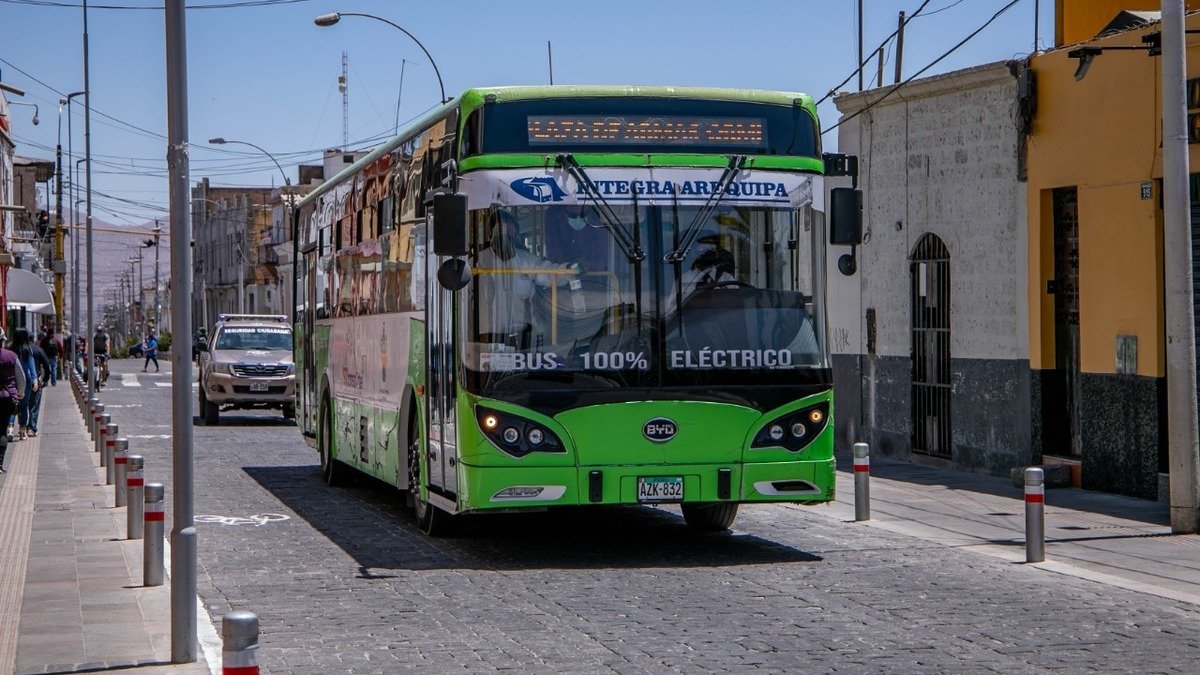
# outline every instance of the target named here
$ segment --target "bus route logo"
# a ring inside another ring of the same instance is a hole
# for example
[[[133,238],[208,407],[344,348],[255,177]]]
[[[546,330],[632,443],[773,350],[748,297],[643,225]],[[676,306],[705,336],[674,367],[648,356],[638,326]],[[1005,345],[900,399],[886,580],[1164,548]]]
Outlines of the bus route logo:
[[[534,202],[542,203],[563,201],[566,193],[551,177],[528,177],[515,180],[510,183],[511,189],[519,195]]]
[[[667,418],[654,418],[645,423],[642,430],[644,436],[649,440],[653,442],[660,443],[671,440],[676,434],[677,430],[677,426],[675,422]]]

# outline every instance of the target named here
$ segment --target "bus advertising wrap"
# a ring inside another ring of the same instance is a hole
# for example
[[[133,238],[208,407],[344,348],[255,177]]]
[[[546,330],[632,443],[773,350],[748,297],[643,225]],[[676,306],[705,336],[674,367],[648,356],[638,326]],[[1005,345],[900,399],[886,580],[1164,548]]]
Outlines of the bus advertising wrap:
[[[711,198],[723,174],[721,169],[652,168],[589,168],[588,175],[598,192],[609,204],[670,205],[702,205]],[[493,205],[516,206],[557,203],[570,204],[590,201],[581,185],[562,168],[539,170],[528,169],[475,171],[460,177],[459,190],[467,195],[469,209],[482,209]],[[821,211],[823,199],[823,184],[820,176],[774,171],[743,170],[735,177],[721,201],[723,205],[795,208],[809,204]]]

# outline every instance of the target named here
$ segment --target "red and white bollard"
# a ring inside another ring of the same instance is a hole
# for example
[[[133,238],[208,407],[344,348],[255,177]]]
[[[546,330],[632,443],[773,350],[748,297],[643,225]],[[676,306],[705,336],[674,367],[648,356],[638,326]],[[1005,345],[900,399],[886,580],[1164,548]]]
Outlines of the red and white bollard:
[[[855,486],[855,521],[866,521],[870,519],[869,468],[869,444],[860,442],[853,445],[853,466]]]
[[[247,611],[237,611],[225,614],[222,618],[222,663],[223,675],[258,675],[259,671],[257,655],[259,635],[259,619],[255,613]]]
[[[1032,467],[1024,469],[1024,496],[1026,516],[1026,551],[1027,563],[1040,562],[1045,561],[1044,498],[1044,472],[1041,468]]]
[[[96,422],[96,450],[100,455],[100,466],[107,466],[107,456],[105,450],[105,445],[107,428],[110,423],[110,415],[101,412],[97,417]]]
[[[144,486],[144,512],[143,579],[144,586],[161,586],[164,582],[164,528],[165,524],[164,501],[164,486],[160,483],[149,483]]]
[[[119,430],[118,425],[110,423],[105,425],[104,433],[103,437],[104,441],[104,448],[102,460],[102,464],[106,467],[106,485],[114,485],[116,481],[114,456],[117,434]],[[107,418],[110,416],[106,415],[103,417]]]
[[[124,438],[116,438],[113,451],[114,476],[115,480],[114,484],[115,506],[120,507],[126,506],[127,490],[127,474],[128,440]]]
[[[127,539],[142,539],[144,532],[144,475],[143,471],[144,461],[142,455],[129,455],[127,459],[126,488],[127,516]]]

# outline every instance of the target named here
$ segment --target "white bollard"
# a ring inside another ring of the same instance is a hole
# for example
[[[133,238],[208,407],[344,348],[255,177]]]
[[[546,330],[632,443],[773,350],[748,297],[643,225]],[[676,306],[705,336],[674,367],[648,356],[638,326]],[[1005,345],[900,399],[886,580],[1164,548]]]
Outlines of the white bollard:
[[[1045,561],[1044,500],[1044,471],[1040,468],[1031,467],[1024,470],[1024,496],[1026,515],[1026,551],[1027,563],[1040,562]]]
[[[224,675],[257,675],[259,671],[257,654],[259,637],[259,619],[255,613],[247,611],[236,611],[225,614],[222,618],[222,667]]]
[[[114,463],[115,443],[119,425],[108,423],[105,427],[103,436],[104,444],[102,463],[106,468],[106,485],[115,485],[115,470]],[[104,419],[110,417],[105,414]]]
[[[141,539],[144,535],[144,475],[143,471],[144,459],[141,455],[129,455],[126,476],[127,528],[127,539]]]
[[[161,586],[164,580],[164,528],[165,524],[164,501],[164,486],[160,483],[150,483],[145,485],[144,498],[143,580],[145,586]]]
[[[855,521],[866,521],[870,519],[869,465],[869,446],[866,442],[854,443],[853,450],[853,466],[855,486]]]
[[[127,488],[126,484],[127,474],[128,440],[124,438],[115,438],[113,453],[115,506],[120,507],[126,506]]]

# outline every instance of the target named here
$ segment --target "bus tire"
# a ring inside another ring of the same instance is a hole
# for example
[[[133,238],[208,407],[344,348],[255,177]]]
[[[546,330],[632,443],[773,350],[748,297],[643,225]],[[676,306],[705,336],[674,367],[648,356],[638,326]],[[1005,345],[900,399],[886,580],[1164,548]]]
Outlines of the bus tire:
[[[215,426],[219,425],[219,406],[208,400],[201,386],[199,395],[200,401],[201,413],[206,426]]]
[[[734,503],[702,504],[682,503],[681,508],[686,523],[693,530],[709,532],[724,531],[729,529],[735,520],[738,510],[738,504]]]
[[[442,537],[451,534],[454,528],[455,517],[421,498],[420,489],[422,485],[420,466],[420,439],[414,415],[409,427],[408,438],[409,502],[413,505],[414,515],[418,529],[424,534],[431,537]]]
[[[320,411],[318,446],[321,476],[323,481],[330,486],[337,486],[343,482],[342,475],[345,470],[338,466],[337,460],[332,457],[333,443],[333,423],[330,399],[326,395],[322,400]]]

